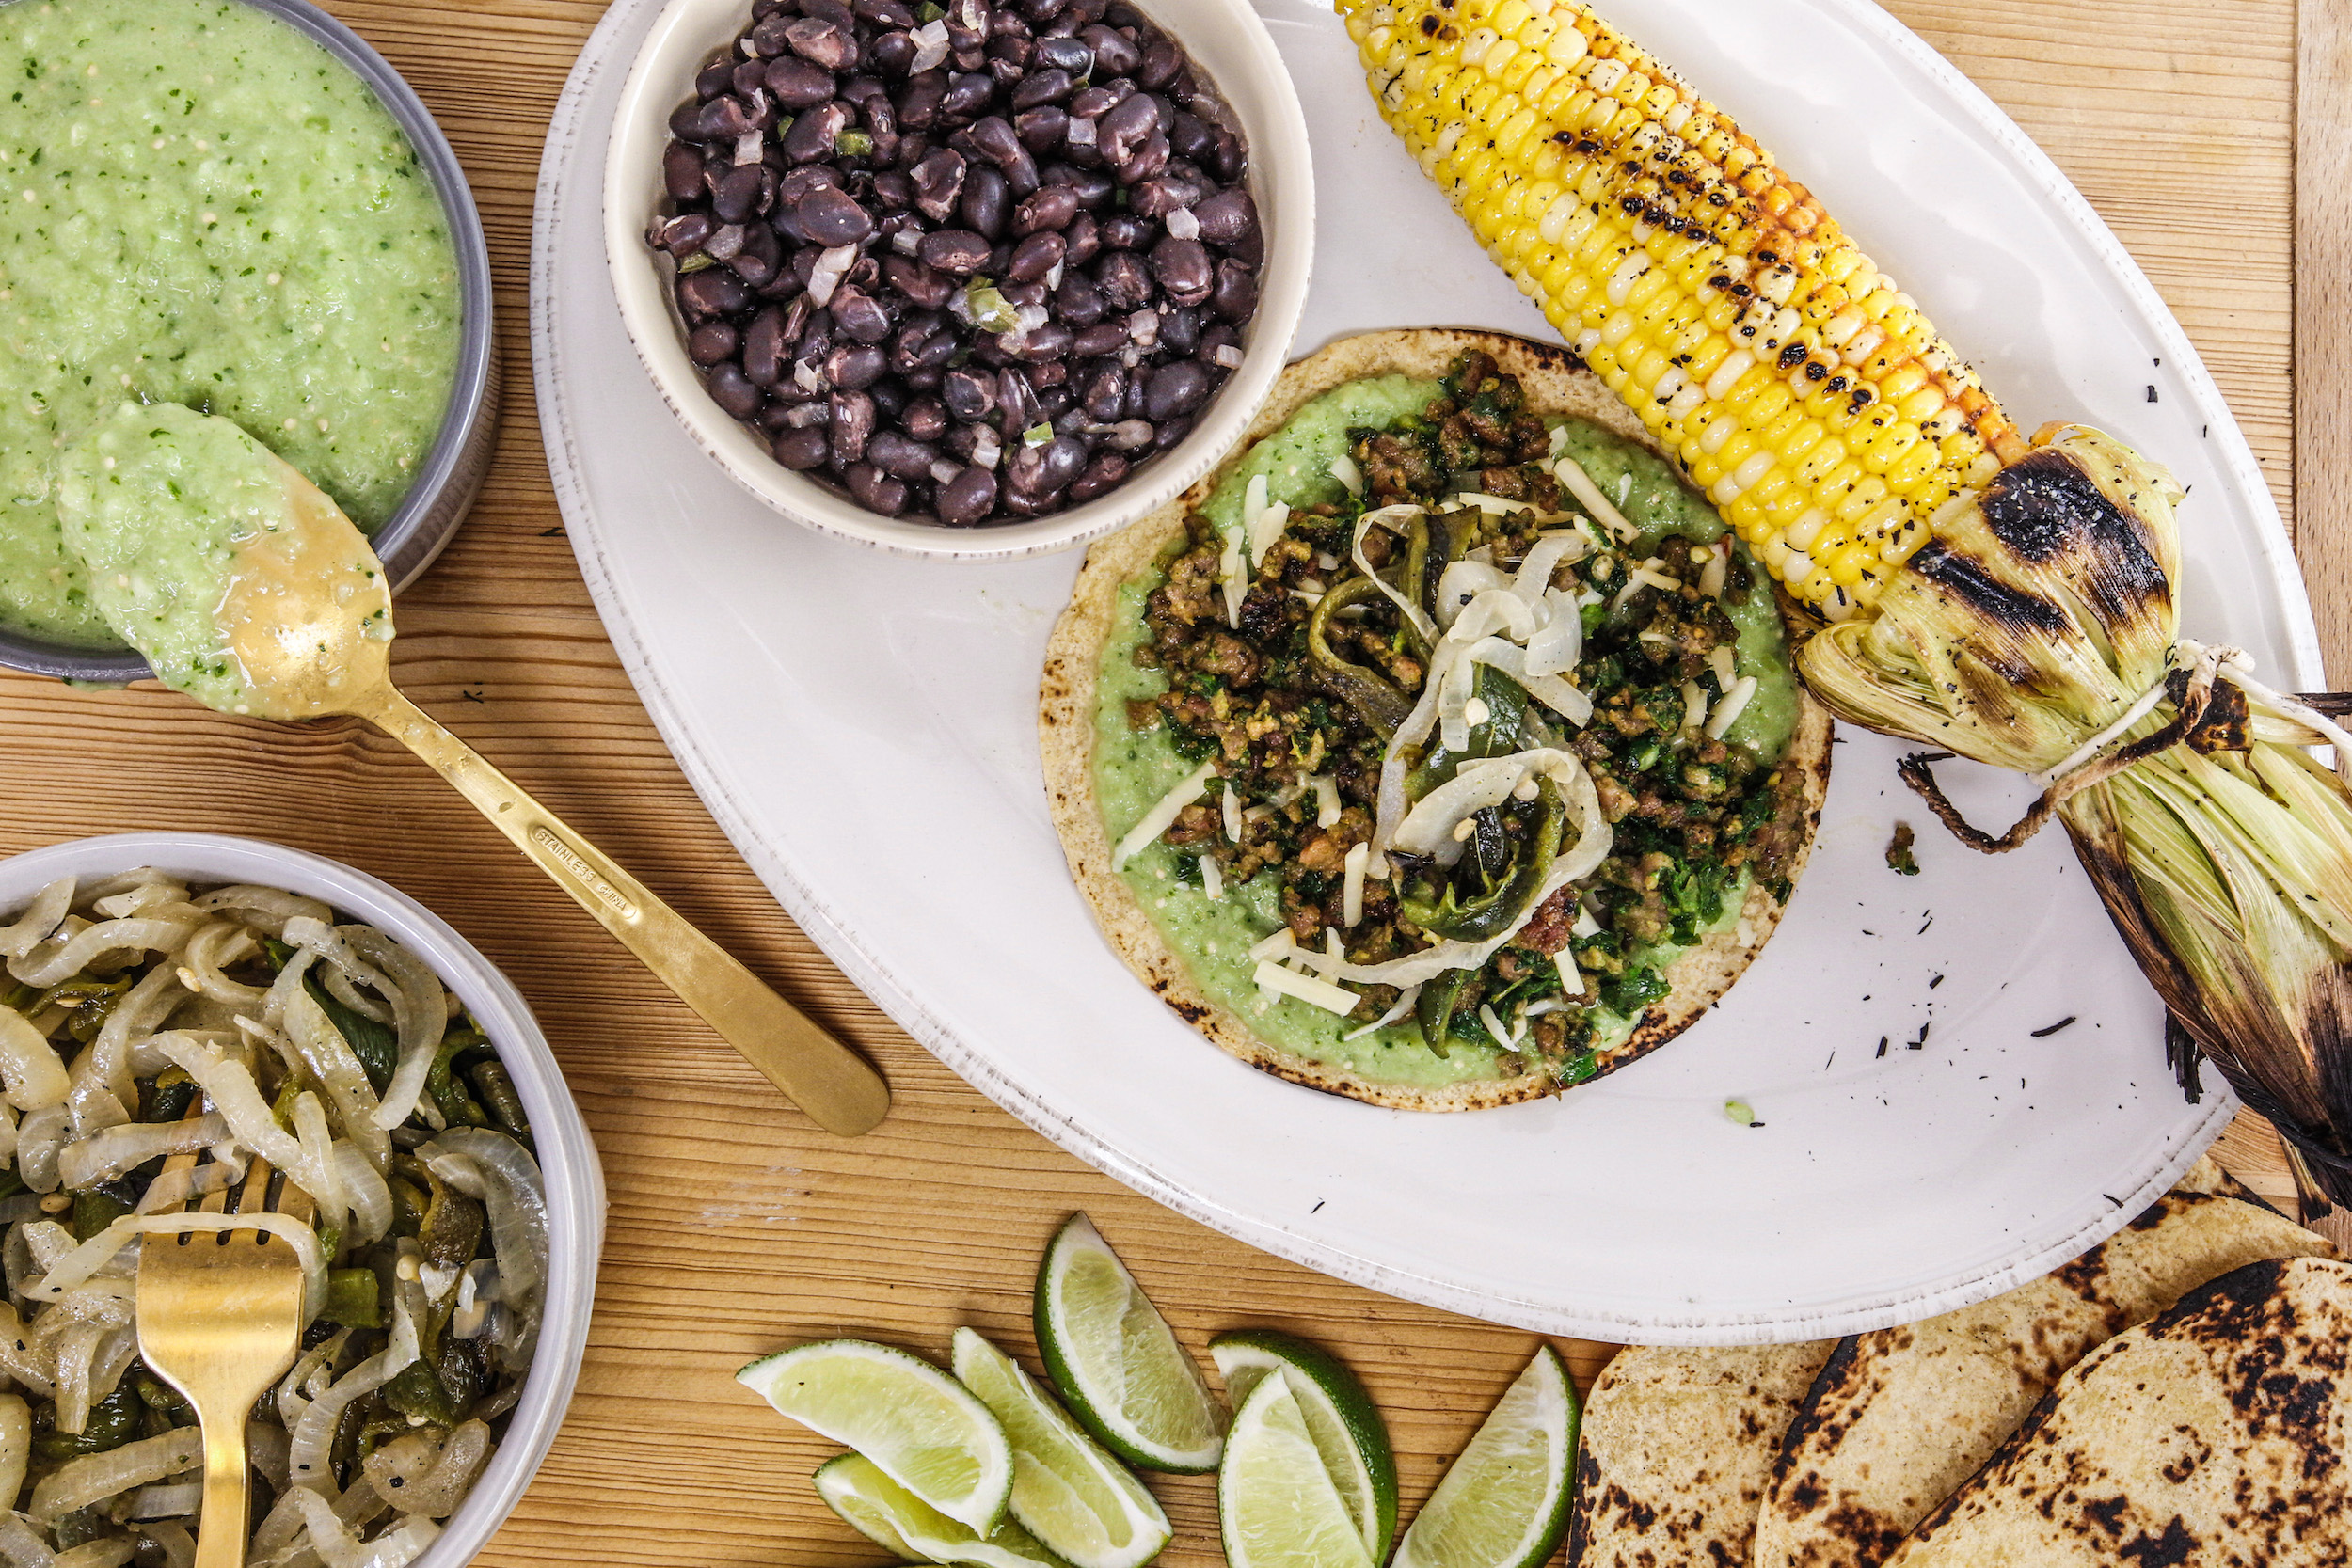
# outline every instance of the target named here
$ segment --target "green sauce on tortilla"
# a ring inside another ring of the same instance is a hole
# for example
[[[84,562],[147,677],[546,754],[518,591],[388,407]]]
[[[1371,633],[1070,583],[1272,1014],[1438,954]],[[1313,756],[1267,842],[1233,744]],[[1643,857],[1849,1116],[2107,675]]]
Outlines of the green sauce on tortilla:
[[[1222,899],[1211,901],[1186,859],[1164,841],[1132,857],[1120,874],[1168,946],[1183,954],[1200,990],[1273,1045],[1328,1068],[1406,1087],[1433,1089],[1494,1080],[1514,1070],[1500,1045],[1456,1034],[1443,1057],[1427,1048],[1412,1019],[1349,1039],[1363,1024],[1297,1000],[1268,996],[1256,984],[1249,948],[1282,926],[1274,876],[1224,885]],[[1351,432],[1390,429],[1424,409],[1441,389],[1436,381],[1391,374],[1346,383],[1311,402],[1230,469],[1200,512],[1229,535],[1243,531],[1244,496],[1253,478],[1264,477],[1269,499],[1301,509],[1341,500],[1347,493],[1332,467],[1351,451]],[[1121,583],[1113,628],[1101,651],[1095,693],[1093,766],[1103,820],[1115,842],[1198,766],[1178,752],[1166,724],[1139,732],[1130,726],[1129,704],[1168,690],[1167,674],[1135,663],[1136,651],[1151,639],[1143,607],[1164,574],[1153,570]],[[1714,511],[1653,453],[1583,420],[1551,420],[1565,427],[1562,455],[1573,457],[1639,534],[1621,547],[1629,560],[1640,559],[1669,535],[1693,542],[1720,541],[1726,530]],[[1768,588],[1722,606],[1737,628],[1737,673],[1756,678],[1756,693],[1722,737],[1769,764],[1782,756],[1797,725],[1799,701],[1781,619]],[[1596,1008],[1590,1044],[1603,1049],[1629,1037],[1641,1013],[1630,1016]],[[1743,870],[1724,890],[1722,916],[1692,939],[1738,925],[1750,879]],[[1692,944],[1661,942],[1635,948],[1628,962],[1661,971]],[[1747,562],[1756,583],[1765,577]]]

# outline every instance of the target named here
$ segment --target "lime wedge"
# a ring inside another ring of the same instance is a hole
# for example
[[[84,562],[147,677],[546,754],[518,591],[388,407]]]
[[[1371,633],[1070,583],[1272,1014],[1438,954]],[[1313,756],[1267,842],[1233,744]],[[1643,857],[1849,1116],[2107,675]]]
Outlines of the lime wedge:
[[[952,1366],[957,1377],[996,1415],[1012,1445],[1015,1473],[1009,1505],[1012,1516],[1042,1544],[1076,1568],[1138,1568],[1157,1555],[1170,1539],[1170,1527],[1157,1500],[1011,1360],[972,1328],[955,1331]]]
[[[934,1510],[886,1476],[878,1465],[862,1455],[851,1452],[829,1461],[814,1474],[816,1488],[830,1507],[862,1534],[911,1563],[964,1563],[985,1568],[1063,1568],[1058,1560],[1016,1523],[1007,1521],[983,1539],[962,1524]]]
[[[1317,1347],[1294,1336],[1272,1330],[1245,1330],[1219,1335],[1209,1347],[1223,1378],[1228,1400],[1238,1409],[1265,1376],[1279,1372],[1286,1377],[1311,1436],[1375,1564],[1385,1560],[1394,1534],[1397,1513],[1396,1467],[1384,1422],[1363,1386],[1345,1366]]]
[[[1036,1330],[1046,1367],[1074,1416],[1111,1451],[1130,1464],[1178,1473],[1201,1473],[1216,1467],[1222,1449],[1225,1415],[1189,1354],[1085,1214],[1076,1214],[1064,1225],[1041,1263],[1035,1294]]]
[[[1300,1404],[1285,1376],[1262,1376],[1233,1422],[1218,1476],[1219,1524],[1229,1568],[1375,1568],[1362,1543],[1359,1525],[1327,1469]]]
[[[779,1412],[866,1455],[882,1473],[930,1507],[983,1535],[997,1526],[1006,1507],[1014,1473],[1011,1449],[1002,1427],[985,1404],[931,1363],[893,1348],[850,1338],[809,1343],[754,1362],[738,1372],[738,1381],[764,1397]]]
[[[1404,1537],[1391,1568],[1539,1568],[1556,1550],[1567,1528],[1579,1407],[1572,1384],[1557,1354],[1547,1344],[1513,1384],[1438,1485]]]

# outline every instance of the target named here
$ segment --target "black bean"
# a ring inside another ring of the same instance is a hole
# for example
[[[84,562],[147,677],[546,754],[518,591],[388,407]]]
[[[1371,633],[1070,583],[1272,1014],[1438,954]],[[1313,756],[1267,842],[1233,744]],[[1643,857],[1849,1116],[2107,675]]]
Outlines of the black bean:
[[[965,180],[959,202],[959,214],[965,227],[993,242],[1004,237],[1009,201],[1009,184],[1006,176],[994,168],[982,165],[971,166]]]
[[[804,59],[787,55],[771,60],[767,66],[764,78],[767,90],[787,111],[797,113],[825,102],[834,96],[834,81],[832,73]]]
[[[706,384],[713,400],[728,414],[738,419],[748,418],[758,411],[764,401],[764,394],[746,375],[740,367],[730,361],[714,366],[707,374]]]
[[[860,462],[850,465],[844,476],[845,484],[862,507],[883,515],[895,515],[905,508],[908,497],[907,485],[896,479],[886,477],[870,463]]]
[[[958,368],[946,372],[941,388],[941,396],[949,413],[961,421],[978,421],[986,420],[996,410],[997,377],[975,370]]]
[[[1184,66],[1183,55],[1171,40],[1161,38],[1152,41],[1144,51],[1141,63],[1133,74],[1138,86],[1149,91],[1155,91],[1172,82]]]
[[[748,236],[745,225],[730,224],[716,228],[707,236],[702,247],[705,253],[713,259],[722,261],[730,260],[741,251]]]
[[[689,355],[698,366],[707,369],[734,356],[740,344],[740,336],[735,326],[723,321],[707,323],[694,328],[688,339]]]
[[[782,307],[771,306],[758,313],[741,336],[743,371],[749,379],[764,388],[772,388],[780,384],[787,373],[787,356],[789,344],[784,331],[785,310]]]
[[[1059,372],[1063,368],[1057,363],[1070,353],[1073,333],[1065,324],[1049,321],[1030,331],[1018,353],[1024,360],[1043,362],[1040,370],[1050,369]]]
[[[880,29],[912,29],[918,24],[914,10],[899,0],[851,0],[850,8],[855,16]]]
[[[868,389],[875,401],[880,423],[884,429],[899,419],[912,395],[898,377],[885,376]]]
[[[935,448],[891,430],[880,430],[870,438],[866,451],[866,460],[883,472],[903,479],[928,478],[930,465],[939,458]]]
[[[827,71],[837,71],[855,69],[860,57],[860,49],[852,32],[833,21],[815,16],[805,16],[789,24],[785,30],[785,41],[792,53]]]
[[[831,460],[837,468],[860,462],[875,427],[876,410],[872,398],[863,390],[836,390],[830,397],[830,430]]]
[[[1013,450],[1006,465],[1006,486],[1013,493],[1033,499],[1041,499],[1064,490],[1085,467],[1088,455],[1085,446],[1070,436],[1060,436],[1034,447],[1025,441]]]
[[[1068,489],[1068,499],[1074,504],[1081,504],[1105,494],[1124,480],[1130,470],[1130,461],[1116,452],[1104,452],[1094,457]]]
[[[1190,356],[1198,345],[1200,327],[1200,318],[1194,310],[1183,308],[1160,311],[1157,331],[1159,344],[1172,356]]]
[[[1255,314],[1259,296],[1256,270],[1231,258],[1218,262],[1212,306],[1216,314],[1225,321],[1235,324],[1246,323]]]
[[[1061,71],[1067,79],[1075,80],[1089,75],[1095,64],[1094,51],[1082,40],[1073,37],[1041,39],[1036,56],[1042,65]]]
[[[1144,418],[1148,372],[1131,376],[1122,411],[1123,420],[1150,424]]]
[[[683,202],[696,199],[703,192],[703,158],[699,150],[686,142],[673,140],[665,149],[663,160],[664,193],[674,201]]]
[[[1034,161],[1009,122],[998,116],[992,115],[976,121],[968,131],[972,144],[985,157],[1002,170],[1014,197],[1025,197],[1038,188],[1040,183]]]
[[[1114,160],[1118,176],[1121,182],[1133,185],[1150,178],[1166,167],[1168,162],[1169,149],[1167,137],[1154,130],[1125,160]]]
[[[1172,212],[1192,206],[1200,198],[1200,188],[1188,182],[1163,174],[1144,182],[1130,190],[1130,209],[1142,217],[1157,220],[1166,218]]]
[[[908,171],[914,184],[917,208],[934,221],[946,221],[958,203],[967,174],[967,164],[962,155],[949,148],[933,150]]]
[[[1101,221],[1100,230],[1102,245],[1110,250],[1134,250],[1150,244],[1158,232],[1157,225],[1128,213],[1120,213]]]
[[[997,498],[997,483],[994,474],[976,465],[967,467],[937,490],[936,511],[940,521],[949,527],[970,527],[983,521],[994,508]]]
[[[950,416],[944,403],[936,396],[922,396],[909,400],[898,417],[905,433],[913,439],[928,443],[936,441],[946,430]]]
[[[1138,94],[1125,99],[1103,116],[1098,124],[1096,145],[1103,156],[1115,164],[1125,164],[1152,136],[1158,135],[1157,100],[1147,94]]]
[[[1130,76],[1142,64],[1143,55],[1131,40],[1110,27],[1097,24],[1083,28],[1077,37],[1092,50],[1096,74],[1104,77]]]
[[[1003,86],[1017,86],[1028,70],[1034,55],[1034,41],[1025,33],[1003,32],[993,37],[986,47],[991,74]],[[1019,19],[1000,13],[1005,22],[1016,24]],[[1015,68],[1009,78],[1001,68],[1006,66]]]
[[[1062,234],[1049,231],[1030,234],[1016,245],[1006,271],[1008,277],[1018,282],[1034,282],[1041,279],[1063,262],[1068,247]]]
[[[874,344],[855,341],[838,342],[825,354],[818,371],[827,385],[841,391],[863,391],[873,387],[888,371],[888,356],[883,349]]]
[[[1047,104],[1022,111],[1014,117],[1013,125],[1023,145],[1033,156],[1050,153],[1059,147],[1067,131],[1069,117],[1059,105]]]
[[[969,117],[985,108],[995,96],[996,85],[993,78],[984,73],[958,74],[950,78],[940,106],[940,113],[951,117]]]
[[[957,74],[981,74],[987,78],[992,96],[997,86],[983,48],[973,46],[953,49],[948,57],[949,63]]]
[[[1253,201],[1246,188],[1234,185],[1206,197],[1193,209],[1201,239],[1224,246],[1230,246],[1259,232],[1259,220]]]
[[[1198,240],[1162,239],[1151,251],[1151,274],[1177,305],[1196,306],[1207,300],[1215,286],[1215,271],[1206,249]]]
[[[1033,385],[1020,370],[1007,365],[998,373],[999,429],[1008,442],[1017,441],[1025,430],[1038,421],[1039,406]]]
[[[1086,274],[1070,269],[1052,297],[1051,308],[1057,318],[1079,329],[1089,328],[1103,321],[1105,313],[1105,303],[1100,291]]]
[[[1043,69],[1031,71],[1010,92],[1010,106],[1016,112],[1060,102],[1071,94],[1073,85],[1071,74],[1062,69],[1049,66]]]
[[[960,277],[968,277],[986,264],[992,247],[983,236],[967,230],[950,230],[938,231],[924,236],[918,254],[925,264],[940,271]]]
[[[850,107],[837,100],[832,100],[801,113],[783,135],[781,146],[788,161],[795,164],[804,164],[837,156],[837,137],[851,122],[853,116]]]
[[[713,267],[680,277],[675,285],[675,293],[683,313],[692,322],[739,313],[749,306],[753,297],[750,288],[731,270]]]
[[[882,276],[889,286],[916,306],[934,310],[944,308],[955,291],[953,284],[940,273],[912,258],[891,255],[882,261]]]
[[[875,38],[866,50],[866,68],[889,78],[902,78],[909,73],[919,48],[909,33],[902,31],[887,31]]]
[[[838,171],[823,164],[811,164],[792,168],[779,178],[778,199],[786,207],[794,206],[809,190],[821,186],[842,188],[843,181]]]
[[[1163,451],[1172,449],[1190,434],[1195,421],[1191,416],[1185,416],[1161,423],[1155,428],[1152,439],[1153,450]]]
[[[757,289],[776,277],[783,263],[783,244],[775,230],[767,224],[755,222],[746,228],[743,243],[727,263],[746,284]]]
[[[1041,24],[1049,23],[1066,8],[1069,0],[1020,0],[1021,10],[1033,24]]]
[[[1213,155],[1216,143],[1212,128],[1197,117],[1188,113],[1179,113],[1174,116],[1168,132],[1172,150],[1176,156],[1196,164],[1202,163]]]
[[[1132,250],[1111,251],[1097,266],[1093,279],[1107,308],[1114,310],[1133,310],[1148,303],[1154,292],[1152,277],[1144,263]]]
[[[818,186],[805,193],[793,206],[794,220],[809,242],[829,248],[856,244],[874,230],[872,215],[847,192],[834,187]]]
[[[1016,235],[1030,236],[1044,231],[1058,231],[1067,229],[1078,213],[1079,205],[1075,192],[1066,185],[1045,185],[1021,202],[1014,216],[1013,230]]]
[[[1155,422],[1163,422],[1192,413],[1204,402],[1210,390],[1208,374],[1196,360],[1183,359],[1162,365],[1152,372],[1147,383],[1146,415]]]
[[[658,243],[679,261],[703,251],[719,227],[708,214],[691,211],[662,224]]]
[[[941,71],[933,70],[917,73],[910,77],[895,101],[900,126],[909,130],[928,130],[937,122],[947,89],[946,78]]]
[[[735,64],[732,60],[722,59],[707,66],[697,74],[695,87],[697,103],[706,102],[733,90]]]
[[[1029,374],[1038,387],[1044,388],[1062,388],[1068,383],[1070,366],[1066,356],[1035,361],[1029,365]],[[1074,394],[1069,394],[1057,403],[1057,407],[1064,407]],[[1045,393],[1041,390],[1041,404],[1044,404]]]
[[[870,188],[874,202],[887,212],[902,212],[914,206],[915,188],[910,175],[902,170],[893,169],[877,174]]]
[[[804,471],[823,467],[830,459],[830,445],[825,428],[818,426],[788,430],[775,440],[772,450],[776,462],[789,469]]]
[[[837,289],[830,304],[830,309],[839,332],[856,341],[867,343],[879,342],[889,335],[892,324],[889,312],[882,304],[859,288],[845,285]]]
[[[1125,369],[1114,361],[1096,371],[1087,386],[1083,399],[1085,410],[1089,418],[1100,423],[1115,423],[1121,410],[1127,383]],[[1083,336],[1073,352],[1084,356],[1088,353]],[[1122,344],[1125,337],[1122,331],[1120,336]]]
[[[1240,347],[1240,335],[1232,325],[1218,322],[1204,329],[1195,356],[1210,369],[1213,380],[1219,381],[1231,373],[1230,368],[1216,361],[1220,349]]]
[[[1082,212],[1076,215],[1063,231],[1068,247],[1067,266],[1081,267],[1091,263],[1101,252],[1102,246],[1099,226],[1091,215]]]

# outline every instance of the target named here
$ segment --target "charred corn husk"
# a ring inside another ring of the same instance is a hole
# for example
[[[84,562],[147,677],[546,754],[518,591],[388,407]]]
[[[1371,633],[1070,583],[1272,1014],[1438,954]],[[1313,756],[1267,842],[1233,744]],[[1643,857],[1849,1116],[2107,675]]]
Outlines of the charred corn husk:
[[[1381,112],[1493,256],[1709,498],[1790,594],[1833,622],[1800,651],[1807,684],[1843,717],[1965,756],[2041,776],[2047,787],[2032,815],[1999,838],[1964,824],[1934,788],[1927,756],[1906,763],[1906,776],[1966,842],[2008,849],[2048,819],[2065,824],[2121,931],[2180,1022],[2242,1095],[2280,1123],[2314,1206],[2352,1201],[2352,797],[2307,749],[2324,743],[2352,755],[2352,733],[2255,679],[2244,656],[2180,640],[2175,485],[2161,468],[2097,432],[2051,427],[2028,444],[1916,307],[1729,118],[1576,0],[1338,0]]]
[[[1593,369],[1627,402],[1785,585],[1833,620],[1872,602],[1892,570],[1926,541],[1932,519],[2025,451],[2009,420],[1913,303],[1728,117],[1581,6],[1537,0],[1342,0],[1381,112],[1502,264]]]

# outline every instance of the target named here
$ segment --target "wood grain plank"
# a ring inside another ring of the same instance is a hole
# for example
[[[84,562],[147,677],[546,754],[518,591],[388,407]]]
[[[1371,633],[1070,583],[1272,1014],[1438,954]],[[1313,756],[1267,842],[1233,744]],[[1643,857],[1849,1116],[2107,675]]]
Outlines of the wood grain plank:
[[[2352,284],[2340,261],[2352,238],[2352,0],[2303,0],[2299,9],[2295,261],[2296,293],[2294,351],[2298,392],[2294,441],[2305,516],[2325,520],[2328,532],[2307,532],[2300,551],[2334,684],[2352,678],[2352,553],[2344,545],[2346,517],[2352,515]]]
[[[400,603],[399,676],[411,693],[730,948],[884,1066],[898,1107],[880,1133],[851,1145],[816,1132],[419,765],[362,725],[274,727],[218,718],[151,689],[93,694],[0,676],[0,853],[85,833],[168,826],[265,835],[350,862],[421,896],[509,972],[540,1015],[600,1146],[612,1193],[610,1237],[581,1390],[542,1476],[481,1561],[495,1568],[552,1563],[862,1565],[878,1555],[823,1511],[803,1479],[830,1449],[767,1413],[730,1381],[742,1359],[807,1337],[858,1332],[942,1355],[951,1327],[971,1322],[1030,1358],[1025,1303],[1037,1255],[1065,1213],[1084,1207],[1120,1248],[1190,1343],[1242,1323],[1285,1326],[1343,1350],[1391,1420],[1409,1509],[1533,1348],[1534,1338],[1341,1286],[1179,1219],[1062,1154],[961,1084],[889,1023],[778,910],[704,813],[628,685],[562,536],[540,450],[524,328],[531,214],[543,133],[574,55],[603,11],[596,0],[328,0],[416,84],[451,135],[481,200],[496,269],[508,388],[497,466],[480,506],[440,564]],[[2185,322],[2249,431],[2284,505],[2295,456],[2290,386],[2296,7],[2286,0],[1899,0],[1890,8],[1994,95],[2085,190]],[[1202,1479],[1156,1481],[1181,1531],[1168,1568],[1216,1563],[1212,1487]],[[2232,1132],[2231,1157],[2266,1191],[2285,1191],[2274,1139],[2251,1126]],[[2339,524],[2303,533],[2315,577],[2340,584],[2350,575]],[[2304,113],[2318,90],[2340,110],[2342,71],[2315,85],[2309,63],[2311,16],[2343,17],[2352,0],[2306,0]],[[2341,425],[2305,426],[2304,462],[2345,451]],[[1586,1383],[1610,1347],[1564,1345]]]

